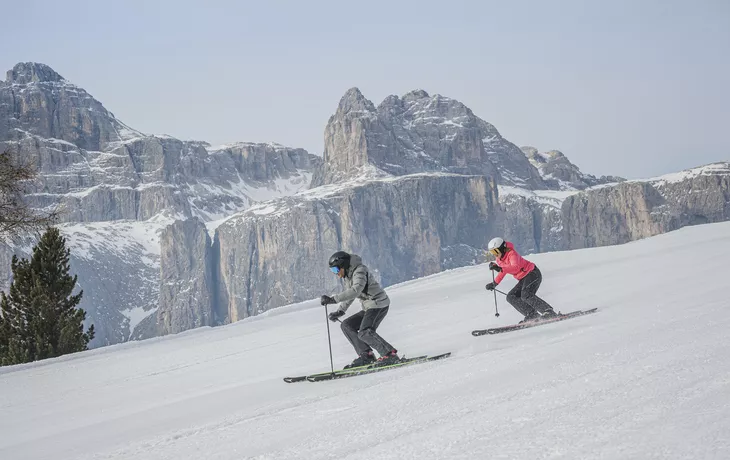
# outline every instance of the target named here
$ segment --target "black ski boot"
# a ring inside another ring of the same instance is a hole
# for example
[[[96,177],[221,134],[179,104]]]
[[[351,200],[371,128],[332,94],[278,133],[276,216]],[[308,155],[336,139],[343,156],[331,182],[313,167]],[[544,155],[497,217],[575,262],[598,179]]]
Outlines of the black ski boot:
[[[349,369],[357,367],[366,366],[375,363],[376,359],[372,351],[363,354],[359,356],[350,364],[345,366],[344,369]]]
[[[401,360],[400,359],[397,354],[397,350],[392,350],[392,351],[380,357],[377,361],[377,365],[378,367],[390,365],[397,363]]]
[[[535,311],[534,311],[529,314],[521,321],[518,324],[535,321],[540,319],[541,317],[539,313]]]
[[[551,319],[556,317],[559,315],[551,308],[550,308],[543,313],[541,319]]]

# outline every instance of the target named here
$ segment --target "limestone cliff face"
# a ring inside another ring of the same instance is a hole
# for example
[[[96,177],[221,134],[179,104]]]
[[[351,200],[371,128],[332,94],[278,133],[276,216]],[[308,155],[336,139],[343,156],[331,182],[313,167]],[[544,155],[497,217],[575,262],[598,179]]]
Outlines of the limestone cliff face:
[[[230,322],[282,305],[313,298],[337,288],[337,283],[325,268],[327,257],[336,250],[343,249],[362,254],[369,265],[378,270],[378,275],[385,286],[448,269],[484,261],[484,248],[491,237],[501,235],[515,243],[523,254],[623,243],[694,224],[730,219],[730,163],[721,163],[662,178],[605,185],[583,191],[529,190],[498,186],[485,176],[427,173],[376,179],[361,179],[315,188],[296,196],[262,204],[232,218],[218,228],[216,238],[219,254],[219,280]]]
[[[311,171],[322,163],[321,158],[310,154],[304,149],[287,147],[273,143],[262,143],[241,142],[217,147],[211,149],[212,153],[221,156],[228,156],[237,171],[246,180],[256,183],[265,183],[269,181],[280,179],[287,179],[298,175],[299,171]]]
[[[104,152],[87,151],[61,141],[44,139],[14,130],[14,136],[0,142],[0,148],[8,148],[36,164],[41,174],[38,181],[32,185],[26,198],[31,206],[39,208],[58,206],[62,209],[61,221],[70,222],[92,222],[125,219],[146,220],[165,211],[183,218],[195,216],[208,220],[222,217],[228,213],[244,209],[262,196],[266,199],[307,188],[311,172],[322,160],[303,150],[265,144],[248,144],[244,147],[229,147],[209,151],[206,143],[185,141],[165,136],[146,136],[115,144],[111,150]]]
[[[564,243],[561,208],[557,203],[518,195],[500,195],[500,205],[503,211],[500,222],[501,233],[504,238],[518,245],[520,252],[525,254],[563,250]]]
[[[730,219],[730,163],[722,162],[647,181],[632,181],[612,186],[590,190],[567,198],[562,207],[564,248],[571,249],[619,244],[671,231],[687,225],[724,221]]]
[[[220,282],[228,302],[228,316],[232,322],[281,305],[316,297],[337,287],[337,281],[325,267],[330,253],[343,249],[360,254],[369,266],[376,270],[381,282],[387,285],[438,272],[444,269],[484,261],[483,250],[498,221],[495,184],[483,176],[466,176],[446,174],[424,174],[313,189],[300,195],[256,206],[222,224],[215,234],[220,253]]]
[[[178,220],[164,230],[161,237],[161,272],[159,302],[157,313],[157,335],[176,333],[197,327],[214,325],[218,322],[215,309],[215,261],[211,246],[211,240],[204,223],[196,218],[183,221]]]

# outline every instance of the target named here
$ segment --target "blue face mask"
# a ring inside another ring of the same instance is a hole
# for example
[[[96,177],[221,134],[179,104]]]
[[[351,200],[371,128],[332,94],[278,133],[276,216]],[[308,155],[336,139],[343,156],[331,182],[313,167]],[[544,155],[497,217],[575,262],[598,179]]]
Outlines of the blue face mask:
[[[339,267],[330,267],[330,269],[334,274],[338,274],[340,270]]]

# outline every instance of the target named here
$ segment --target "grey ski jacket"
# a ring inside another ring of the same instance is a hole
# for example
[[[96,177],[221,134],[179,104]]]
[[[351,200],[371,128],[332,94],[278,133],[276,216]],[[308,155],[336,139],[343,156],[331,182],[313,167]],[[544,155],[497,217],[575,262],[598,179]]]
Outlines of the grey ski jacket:
[[[356,299],[360,299],[363,311],[375,308],[383,308],[390,305],[390,301],[385,291],[379,284],[375,278],[370,275],[368,267],[363,264],[360,255],[351,254],[350,265],[342,279],[346,289],[333,297],[336,302],[340,303],[339,310],[345,312]]]

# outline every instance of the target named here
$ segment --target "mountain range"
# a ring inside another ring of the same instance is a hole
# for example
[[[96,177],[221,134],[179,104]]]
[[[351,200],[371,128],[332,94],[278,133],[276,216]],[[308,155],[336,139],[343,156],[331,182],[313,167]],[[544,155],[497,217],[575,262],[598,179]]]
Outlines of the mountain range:
[[[726,220],[730,217],[730,162],[722,162],[643,181],[585,174],[561,152],[513,144],[461,102],[421,90],[387,97],[377,107],[356,88],[348,89],[325,126],[323,156],[273,143],[238,142],[220,146],[162,135],[146,135],[121,122],[96,99],[42,63],[18,63],[0,83],[0,146],[35,162],[40,176],[29,188],[25,199],[36,209],[60,208],[63,212],[60,226],[72,250],[71,264],[85,293],[81,304],[97,331],[93,347],[233,322],[284,305],[309,299],[334,290],[339,286],[326,268],[326,257],[341,248],[360,254],[385,286],[485,260],[484,247],[497,234],[514,242],[524,254],[618,244],[670,231],[688,225]],[[7,289],[11,255],[27,256],[34,240],[28,238],[0,243],[0,283]]]

